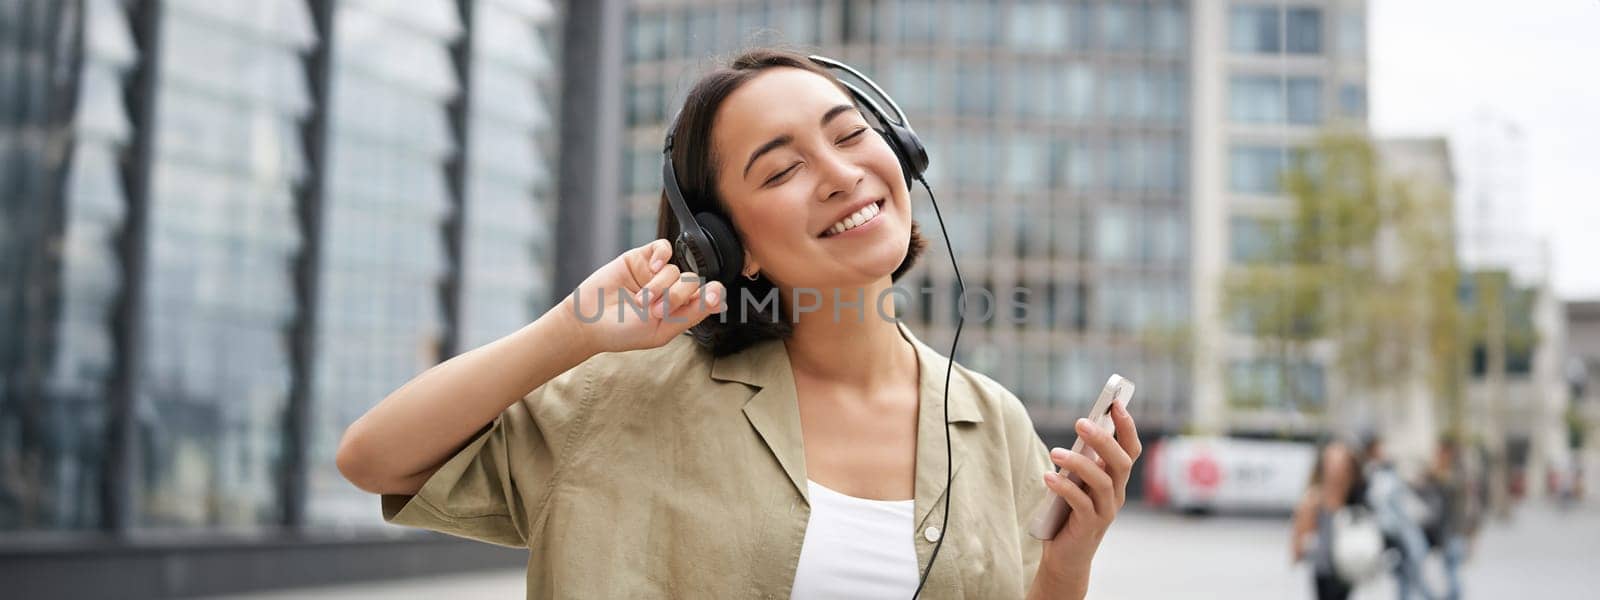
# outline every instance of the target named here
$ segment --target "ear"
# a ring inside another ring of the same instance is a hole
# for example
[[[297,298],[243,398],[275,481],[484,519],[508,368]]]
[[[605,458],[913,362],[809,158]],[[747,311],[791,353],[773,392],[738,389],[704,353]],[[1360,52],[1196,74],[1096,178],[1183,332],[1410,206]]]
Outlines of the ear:
[[[744,267],[739,275],[742,277],[749,274],[761,271],[761,265],[754,258],[747,246],[744,250]]]
[[[750,246],[744,246],[744,268],[739,273],[739,277],[744,277],[744,275],[757,274],[762,271],[762,262],[758,261],[750,252]]]

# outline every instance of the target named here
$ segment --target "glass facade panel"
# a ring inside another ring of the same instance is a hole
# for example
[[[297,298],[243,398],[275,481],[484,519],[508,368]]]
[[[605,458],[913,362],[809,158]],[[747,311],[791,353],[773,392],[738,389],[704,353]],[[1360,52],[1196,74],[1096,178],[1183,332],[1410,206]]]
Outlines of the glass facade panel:
[[[77,78],[77,117],[71,122],[51,121],[52,107],[71,101],[57,78],[72,73],[73,53],[59,53],[47,43],[46,28],[67,29],[75,13],[51,2],[10,2],[0,13],[0,109],[0,284],[0,482],[0,532],[92,529],[99,525],[105,509],[100,504],[108,396],[115,360],[111,315],[122,292],[115,244],[124,225],[127,201],[118,170],[118,155],[129,141],[128,116],[120,100],[123,81],[137,57],[123,8],[114,0],[89,0],[81,4],[86,33],[95,37],[85,43]],[[56,135],[73,140],[68,157],[50,149],[47,142]],[[47,293],[54,304],[37,302]]]
[[[391,4],[342,0],[336,7],[328,168],[320,284],[321,326],[318,332],[309,468],[308,516],[313,523],[344,526],[381,525],[370,496],[350,486],[334,467],[334,454],[344,429],[375,403],[438,360],[445,324],[440,287],[448,271],[442,230],[451,205],[444,177],[445,160],[455,151],[448,127],[447,105],[461,91],[446,51],[462,30],[453,1],[433,0]],[[421,14],[430,15],[427,28],[401,26]]]
[[[296,313],[293,292],[293,260],[301,248],[293,192],[306,170],[297,124],[311,108],[299,55],[315,41],[307,12],[300,3],[214,5],[200,2],[172,2],[163,14],[160,89],[157,93],[149,222],[151,243],[146,285],[143,396],[148,405],[136,427],[144,455],[134,518],[137,527],[264,527],[281,519],[278,486],[283,451],[281,431],[291,376],[285,333]]]
[[[551,112],[557,87],[554,50],[559,22],[549,1],[521,2],[490,0],[477,3],[474,19],[471,125],[468,174],[465,189],[465,218],[459,344],[463,350],[477,347],[511,333],[550,308],[555,266],[553,240],[556,205],[551,149],[556,141]]]

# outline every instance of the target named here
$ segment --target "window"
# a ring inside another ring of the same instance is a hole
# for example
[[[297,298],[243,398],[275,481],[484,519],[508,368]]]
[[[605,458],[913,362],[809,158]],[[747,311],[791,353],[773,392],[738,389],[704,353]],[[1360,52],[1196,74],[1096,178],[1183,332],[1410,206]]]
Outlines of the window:
[[[956,89],[956,107],[959,112],[969,115],[992,115],[995,107],[995,90],[997,82],[995,70],[992,65],[973,62],[960,66],[957,79],[960,83]]]
[[[1311,125],[1320,123],[1322,119],[1321,94],[1321,80],[1313,77],[1292,77],[1285,79],[1269,75],[1244,75],[1232,77],[1230,84],[1230,118],[1237,123],[1283,123]]]
[[[1053,155],[1052,183],[1053,187],[1065,187],[1078,191],[1085,190],[1095,185],[1094,155],[1087,141],[1070,141],[1059,139],[1053,143],[1052,151]]]
[[[1294,54],[1319,54],[1322,47],[1322,11],[1314,7],[1295,7],[1282,12],[1278,6],[1237,6],[1230,9],[1229,24],[1229,47],[1232,52],[1246,54],[1273,54],[1283,52]]]
[[[1145,184],[1148,189],[1164,191],[1176,191],[1182,188],[1184,184],[1185,145],[1180,143],[1177,139],[1168,137],[1149,140],[1146,146],[1147,155],[1146,162],[1149,176]]]
[[[1364,59],[1366,50],[1365,14],[1357,12],[1349,12],[1340,14],[1338,37],[1338,53],[1344,58],[1357,60]]]
[[[1289,8],[1286,17],[1287,32],[1285,41],[1288,53],[1295,54],[1319,54],[1321,50],[1322,27],[1321,10],[1313,7]]]
[[[1134,229],[1132,221],[1126,209],[1114,206],[1104,206],[1098,211],[1095,234],[1096,258],[1109,261],[1124,261],[1133,258],[1133,250],[1136,246],[1134,238]]]
[[[818,43],[820,11],[817,0],[811,0],[807,2],[798,2],[788,7],[784,14],[785,18],[782,24],[784,39],[791,43],[802,44],[814,44]],[[710,8],[701,8],[690,12],[711,12]]]
[[[630,91],[628,99],[628,120],[630,125],[653,125],[664,120],[661,114],[662,108],[662,91],[661,86],[653,84],[635,84]]]
[[[1187,24],[1182,6],[1174,4],[1160,4],[1152,6],[1151,13],[1150,43],[1152,49],[1165,52],[1180,52],[1185,49],[1187,42]]]
[[[667,23],[665,17],[659,13],[635,13],[630,29],[629,48],[630,59],[636,61],[657,60],[663,57],[665,49]]]
[[[1068,21],[1065,7],[1055,3],[1020,2],[1010,7],[1007,31],[1009,45],[1014,49],[1026,51],[1059,51],[1066,48],[1068,33]]]
[[[1053,97],[1051,71],[1047,66],[1023,63],[1014,65],[1010,71],[1009,89],[1011,100],[1011,107],[1014,113],[1023,117],[1043,117],[1048,115]]]
[[[1275,53],[1280,51],[1278,25],[1278,11],[1276,6],[1236,6],[1230,10],[1229,41],[1230,50],[1237,53]]]
[[[951,21],[959,25],[952,28],[951,36],[955,44],[973,46],[993,46],[999,38],[1000,24],[998,18],[999,8],[994,0],[956,0],[951,7]]]
[[[1079,251],[1080,238],[1078,221],[1072,205],[1064,203],[1055,203],[1050,219],[1046,224],[1052,227],[1055,232],[1052,241],[1052,253],[1058,258],[1071,260],[1079,257]]]
[[[1339,97],[1340,114],[1348,117],[1363,118],[1367,113],[1367,102],[1366,87],[1358,83],[1347,83],[1340,86]]]
[[[929,42],[936,41],[938,37],[940,20],[936,4],[925,2],[902,1],[895,6],[899,25],[899,32],[898,39],[907,42]]]
[[[939,92],[934,78],[935,70],[931,62],[917,59],[902,59],[897,61],[894,68],[888,75],[885,91],[890,94],[905,111],[916,112],[927,110],[932,107],[931,101]]]
[[[1086,119],[1093,116],[1096,80],[1092,67],[1081,63],[1071,63],[1059,72],[1056,84],[1059,88],[1055,105],[1057,115],[1075,119]]]
[[[1142,15],[1144,7],[1139,5],[1116,3],[1102,4],[1101,31],[1104,35],[1105,47],[1111,50],[1137,50],[1145,47],[1145,29]]]
[[[1234,216],[1230,218],[1229,229],[1230,255],[1233,262],[1242,264],[1262,262],[1270,259],[1281,240],[1277,239],[1281,223],[1247,216]]]
[[[1025,191],[1047,184],[1050,173],[1048,148],[1043,138],[1036,134],[1018,133],[1011,138],[1009,146],[1009,155],[1005,163],[1006,173],[1006,182],[1019,191]]]
[[[1283,148],[1275,146],[1250,146],[1236,145],[1230,151],[1230,190],[1234,193],[1271,195],[1280,193],[1281,189],[1280,181],[1288,165],[1288,154]]]

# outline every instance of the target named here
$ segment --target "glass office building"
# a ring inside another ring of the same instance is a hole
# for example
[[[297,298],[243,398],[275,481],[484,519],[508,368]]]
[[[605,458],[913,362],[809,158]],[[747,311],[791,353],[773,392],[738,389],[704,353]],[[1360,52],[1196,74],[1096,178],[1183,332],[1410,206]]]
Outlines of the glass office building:
[[[624,163],[629,165],[624,246],[636,245],[654,237],[663,128],[698,73],[742,47],[775,41],[845,59],[877,79],[907,112],[930,152],[929,182],[937,191],[965,284],[990,290],[998,301],[991,319],[979,323],[984,303],[974,293],[956,359],[993,377],[1024,400],[1045,437],[1068,432],[1111,372],[1118,372],[1140,382],[1140,399],[1130,407],[1152,432],[1179,426],[1185,417],[1189,392],[1185,350],[1176,334],[1189,322],[1190,6],[1182,0],[1099,1],[945,0],[714,2],[665,0],[637,3],[629,16]],[[916,217],[930,243],[918,268],[898,284],[914,292],[909,317],[927,343],[948,348],[957,313],[954,278],[931,206],[921,188],[914,190]]]
[[[336,445],[349,423],[411,377],[452,354],[489,342],[527,323],[552,306],[556,206],[553,162],[564,5],[548,0],[267,0],[3,0],[0,4],[0,542],[7,575],[35,560],[108,561],[106,547],[140,550],[144,556],[185,556],[200,574],[129,586],[113,595],[130,597],[205,591],[226,591],[315,576],[262,572],[259,567],[202,568],[220,545],[241,556],[287,548],[304,561],[331,548],[361,548],[375,564],[406,552],[421,569],[453,569],[490,556],[487,564],[516,565],[517,554],[451,547],[433,556],[403,543],[385,551],[383,541],[436,539],[382,524],[376,498],[349,485],[335,468]]]

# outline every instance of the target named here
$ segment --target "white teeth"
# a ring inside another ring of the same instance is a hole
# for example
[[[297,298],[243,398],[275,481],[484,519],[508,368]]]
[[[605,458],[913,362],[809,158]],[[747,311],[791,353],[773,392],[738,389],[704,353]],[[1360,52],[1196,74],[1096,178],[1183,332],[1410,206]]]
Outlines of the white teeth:
[[[847,216],[828,230],[828,235],[835,235],[856,227],[866,222],[881,211],[876,203],[871,203],[851,215]]]

